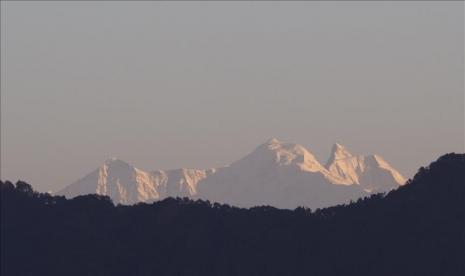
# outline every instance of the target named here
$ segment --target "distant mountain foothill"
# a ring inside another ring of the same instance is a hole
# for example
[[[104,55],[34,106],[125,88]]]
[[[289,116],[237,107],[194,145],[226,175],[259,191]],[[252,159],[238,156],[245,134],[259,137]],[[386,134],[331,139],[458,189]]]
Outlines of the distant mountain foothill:
[[[1,202],[1,275],[9,276],[46,275],[110,275],[114,276],[185,275],[316,275],[338,276],[355,275],[401,276],[422,275],[460,276],[465,274],[465,154],[446,154],[428,166],[420,168],[417,174],[405,184],[385,194],[372,194],[349,204],[341,204],[326,208],[313,210],[301,206],[292,210],[263,206],[246,209],[204,200],[186,198],[167,198],[151,203],[140,203],[133,205],[115,205],[110,197],[95,194],[78,196],[72,199],[35,192],[29,184],[19,181],[15,185],[8,181],[0,182]],[[386,167],[377,157],[359,158],[345,153],[330,161],[329,169],[324,170],[304,148],[273,143],[262,146],[254,153],[231,165],[229,175],[255,164],[265,171],[276,166],[285,170],[272,176],[286,175],[287,170],[312,172],[311,177],[323,179],[334,175],[325,173],[332,170],[338,172],[339,179],[357,180],[363,188],[367,189],[363,174],[359,176],[358,171],[370,171],[371,162]],[[179,177],[179,173],[166,173],[160,177]],[[128,165],[121,161],[107,166],[118,165],[127,169]],[[115,183],[126,179],[119,175]]]

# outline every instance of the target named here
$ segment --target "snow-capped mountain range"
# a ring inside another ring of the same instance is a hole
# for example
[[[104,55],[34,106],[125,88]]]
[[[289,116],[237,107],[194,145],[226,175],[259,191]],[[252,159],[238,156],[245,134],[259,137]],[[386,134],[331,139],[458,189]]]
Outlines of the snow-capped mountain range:
[[[271,139],[244,157],[228,166],[215,169],[179,169],[163,171],[159,170],[148,172],[136,168],[123,161],[114,158],[108,160],[101,166],[83,178],[56,193],[70,198],[80,195],[93,193],[110,196],[115,203],[132,204],[139,202],[150,202],[168,197],[186,197],[207,199],[213,202],[227,203],[235,206],[244,207],[267,205],[283,208],[294,208],[300,206],[319,208],[347,202],[372,193],[385,192],[396,188],[405,183],[405,179],[379,155],[353,155],[346,148],[339,144],[333,145],[330,157],[324,166],[320,163],[310,151],[301,145],[282,142],[276,139]]]

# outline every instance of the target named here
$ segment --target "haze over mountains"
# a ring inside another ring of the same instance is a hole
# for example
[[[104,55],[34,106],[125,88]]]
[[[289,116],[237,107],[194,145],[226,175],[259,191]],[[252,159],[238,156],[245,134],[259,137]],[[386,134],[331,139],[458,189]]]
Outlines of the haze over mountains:
[[[405,183],[405,179],[379,155],[353,155],[343,145],[334,144],[329,158],[325,165],[321,164],[309,150],[298,144],[282,142],[276,139],[270,139],[243,158],[226,167],[211,169],[180,169],[163,171],[159,170],[148,172],[138,169],[123,161],[114,158],[108,160],[101,166],[83,178],[68,186],[57,193],[69,198],[81,195],[94,193],[109,196],[115,203],[132,204],[139,202],[150,202],[168,197],[186,197],[207,199],[213,202],[225,203],[241,207],[268,205],[280,208],[294,208],[300,206],[319,208],[347,202],[372,193],[385,192],[396,188]]]

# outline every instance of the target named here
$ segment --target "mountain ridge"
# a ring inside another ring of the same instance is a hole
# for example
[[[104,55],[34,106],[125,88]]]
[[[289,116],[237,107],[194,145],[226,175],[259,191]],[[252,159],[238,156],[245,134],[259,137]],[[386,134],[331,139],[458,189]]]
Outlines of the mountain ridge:
[[[335,204],[347,202],[375,192],[385,192],[398,187],[405,182],[404,178],[383,159],[376,155],[352,155],[345,147],[338,143],[333,145],[329,159],[324,167],[309,149],[299,144],[286,142],[273,138],[261,144],[245,156],[225,167],[210,169],[181,169],[144,171],[116,158],[109,159],[100,167],[57,193],[69,197],[91,193],[109,195],[116,203],[129,204],[158,200],[171,196],[187,197],[204,199],[246,207],[265,204],[283,208],[294,208],[300,205],[315,208],[325,207]]]

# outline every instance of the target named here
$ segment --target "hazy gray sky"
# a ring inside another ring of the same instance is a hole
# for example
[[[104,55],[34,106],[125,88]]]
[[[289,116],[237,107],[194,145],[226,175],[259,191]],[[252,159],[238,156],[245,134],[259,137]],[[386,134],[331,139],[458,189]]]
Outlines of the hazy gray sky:
[[[24,179],[42,191],[58,189],[73,182],[98,166],[113,155],[145,170],[185,167],[207,168],[228,164],[243,156],[270,137],[304,144],[324,163],[328,156],[332,143],[338,141],[356,153],[378,153],[408,178],[417,170],[445,152],[464,152],[464,2],[357,3],[279,2],[164,3],[160,2],[66,2],[7,2],[1,1],[1,179]]]

